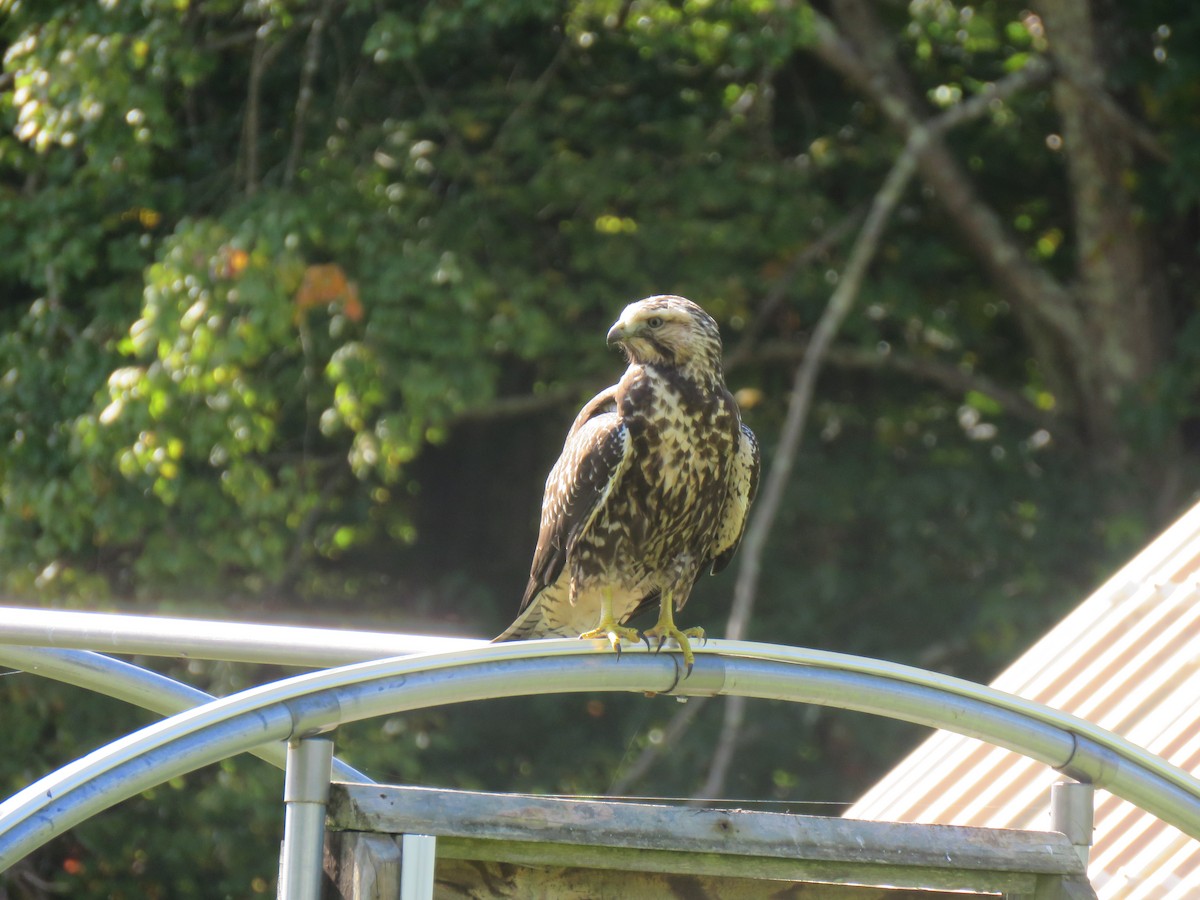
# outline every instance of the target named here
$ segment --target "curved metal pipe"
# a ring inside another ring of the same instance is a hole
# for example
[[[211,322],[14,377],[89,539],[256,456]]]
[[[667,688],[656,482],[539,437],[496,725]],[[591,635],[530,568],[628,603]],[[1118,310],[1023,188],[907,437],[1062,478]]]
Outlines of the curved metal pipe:
[[[489,644],[479,640],[188,619],[4,607],[0,609],[0,645],[30,645],[305,666],[330,666],[409,653],[464,650],[488,651]],[[1161,775],[1170,781],[1178,770],[1134,745],[1077,718],[974,683],[903,665],[825,651],[753,643],[714,640],[697,652],[730,653],[886,677],[913,684],[933,686],[956,696],[974,697],[1023,714],[1032,719],[1091,736],[1100,746],[1117,746],[1122,754],[1141,754],[1150,768],[1162,763]],[[541,647],[563,642],[579,650],[577,641],[541,641]]]
[[[102,652],[263,663],[309,667],[338,666],[368,659],[388,658],[399,655],[467,649],[487,642],[474,639],[218,621],[213,620],[9,607],[0,607],[0,644],[90,650]]]
[[[689,696],[731,694],[842,706],[969,734],[1103,783],[1112,793],[1127,798],[1194,837],[1200,838],[1200,781],[1095,726],[975,684],[919,684],[932,673],[847,657],[761,645],[713,641],[698,657],[693,676],[681,681],[677,655],[628,652],[619,657],[579,641],[557,640],[486,646],[473,650],[385,660],[310,673],[220,699],[141,730],[68,765],[0,804],[0,867],[8,866],[47,840],[102,809],[168,779],[271,740],[281,740],[343,722],[450,703],[509,696],[589,690],[671,692]],[[958,682],[935,675],[932,680]]]
[[[127,662],[89,651],[9,646],[0,645],[0,664],[12,668],[100,693],[165,716],[169,716],[214,701],[215,697],[201,690],[161,674]],[[286,746],[281,743],[270,743],[247,751],[282,770],[286,763]],[[336,780],[371,783],[372,779],[342,761],[335,759],[333,765],[334,776]]]

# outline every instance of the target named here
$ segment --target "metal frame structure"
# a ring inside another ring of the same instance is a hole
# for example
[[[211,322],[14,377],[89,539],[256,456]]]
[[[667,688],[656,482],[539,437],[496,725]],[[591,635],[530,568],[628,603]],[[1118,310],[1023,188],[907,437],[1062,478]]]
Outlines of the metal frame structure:
[[[1200,780],[1123,739],[1075,717],[984,686],[906,666],[823,651],[715,639],[697,650],[695,670],[685,678],[677,654],[632,648],[618,657],[601,642],[554,640],[499,644],[316,629],[7,609],[0,613],[0,663],[100,690],[172,715],[99,749],[42,778],[0,804],[0,871],[80,821],[148,788],[233,755],[275,744],[264,756],[278,764],[279,742],[292,742],[288,797],[289,813],[283,861],[320,858],[321,781],[328,784],[330,765],[310,742],[321,733],[345,722],[470,700],[576,691],[639,691],[690,697],[726,694],[841,707],[958,732],[1012,750],[1122,797],[1200,840]],[[79,649],[309,665],[348,664],[295,676],[218,699],[97,653],[79,654]],[[315,898],[319,872],[300,865],[281,876],[281,898]]]

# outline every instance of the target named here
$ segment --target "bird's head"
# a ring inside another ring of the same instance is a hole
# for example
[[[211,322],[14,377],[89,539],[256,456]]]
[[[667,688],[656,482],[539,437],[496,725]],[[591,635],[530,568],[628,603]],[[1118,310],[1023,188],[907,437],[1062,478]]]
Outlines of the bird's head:
[[[682,297],[673,295],[657,295],[638,301],[626,307],[607,335],[608,345],[621,347],[632,364],[677,367],[698,381],[720,380],[722,347],[717,322],[698,305]]]

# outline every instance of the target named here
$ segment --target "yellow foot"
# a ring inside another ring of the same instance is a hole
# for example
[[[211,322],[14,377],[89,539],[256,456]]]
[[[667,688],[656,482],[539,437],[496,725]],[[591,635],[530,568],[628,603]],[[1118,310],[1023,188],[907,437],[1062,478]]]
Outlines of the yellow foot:
[[[625,640],[635,643],[641,640],[641,635],[636,629],[619,625],[612,621],[606,622],[602,621],[597,627],[578,636],[580,640],[596,639],[606,639],[617,653],[621,653],[621,641]]]
[[[705,635],[703,628],[695,627],[683,630],[678,629],[670,622],[665,623],[660,620],[655,626],[645,631],[643,637],[649,645],[651,639],[656,638],[659,651],[668,639],[674,640],[682,652],[686,665],[687,675],[690,676],[694,663],[694,655],[690,645],[689,638],[703,640]]]

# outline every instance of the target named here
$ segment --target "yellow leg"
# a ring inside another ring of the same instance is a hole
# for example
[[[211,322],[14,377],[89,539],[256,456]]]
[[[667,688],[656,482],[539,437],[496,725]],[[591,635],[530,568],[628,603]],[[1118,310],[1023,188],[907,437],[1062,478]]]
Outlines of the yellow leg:
[[[661,596],[659,617],[655,625],[643,634],[646,639],[657,638],[660,650],[667,639],[674,639],[679,646],[685,661],[688,676],[691,672],[694,664],[694,655],[688,638],[704,639],[704,629],[697,627],[681,630],[676,627],[673,618],[673,599],[670,593],[664,592]]]
[[[615,620],[612,608],[612,589],[605,589],[601,596],[601,615],[600,620],[596,627],[579,635],[579,639],[607,639],[614,650],[620,653],[622,640],[627,640],[635,643],[641,639],[639,632],[633,628],[619,625]]]

